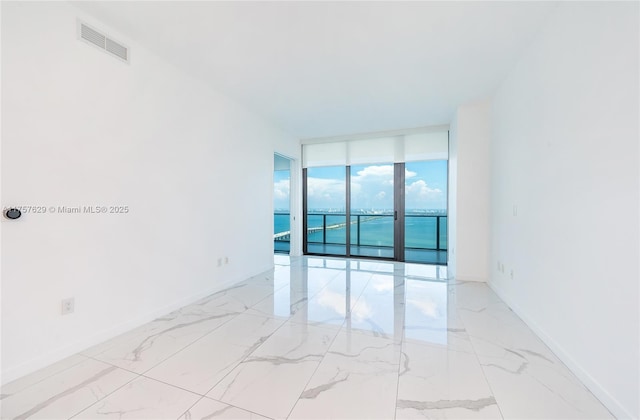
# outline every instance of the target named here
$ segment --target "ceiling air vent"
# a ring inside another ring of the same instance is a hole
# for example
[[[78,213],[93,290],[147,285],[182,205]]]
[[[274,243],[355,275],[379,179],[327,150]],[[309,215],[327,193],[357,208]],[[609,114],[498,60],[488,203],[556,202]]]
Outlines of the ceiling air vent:
[[[106,38],[106,51],[116,56],[125,61],[128,61],[128,48],[108,38]]]
[[[83,22],[78,21],[78,38],[83,41],[96,47],[97,47],[113,56],[114,56],[125,62],[129,63],[129,48],[121,43],[114,40]]]

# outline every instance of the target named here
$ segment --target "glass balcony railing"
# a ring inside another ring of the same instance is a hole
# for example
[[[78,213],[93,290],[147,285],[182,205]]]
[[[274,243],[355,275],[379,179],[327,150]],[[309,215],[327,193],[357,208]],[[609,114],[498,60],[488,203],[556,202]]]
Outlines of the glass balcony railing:
[[[442,251],[447,251],[447,223],[448,219],[446,215],[405,215],[405,249],[422,249]]]
[[[447,251],[447,215],[412,214],[405,216],[405,249],[439,251]],[[381,214],[377,215],[362,214],[351,216],[350,225],[351,246],[393,248],[394,237],[393,233],[394,223],[394,214]],[[307,218],[307,244],[346,245],[346,213],[308,213]],[[289,213],[274,213],[274,243],[290,243],[290,221]]]
[[[280,253],[290,253],[290,213],[286,212],[274,212],[274,251]]]

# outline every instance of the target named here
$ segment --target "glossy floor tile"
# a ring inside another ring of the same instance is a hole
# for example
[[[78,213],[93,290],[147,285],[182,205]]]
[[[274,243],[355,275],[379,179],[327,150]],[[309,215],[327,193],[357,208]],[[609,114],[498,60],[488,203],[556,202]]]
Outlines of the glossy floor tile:
[[[78,419],[144,419],[167,418],[177,418],[196,403],[200,399],[199,395],[184,390],[179,388],[143,377],[139,377],[83,411],[73,418]]]
[[[331,346],[311,379],[300,396],[290,418],[305,419],[355,418],[378,419],[386,419],[393,418],[395,413],[401,346],[392,340],[363,334],[355,334],[346,330],[340,332]]]
[[[150,370],[144,375],[161,381],[179,386],[185,389],[201,394],[205,394],[239,364],[257,349],[285,321],[280,321],[270,318],[241,314],[212,332]]]
[[[323,358],[337,333],[339,328],[328,328],[287,322],[254,352],[244,360],[207,394],[211,398],[259,413],[271,418],[286,418]]]
[[[275,269],[236,284],[174,312],[2,387],[0,407],[1,419],[96,419],[100,418],[165,419],[491,419],[604,419],[613,417],[545,345],[484,283],[447,281],[447,267],[381,261],[275,255]]]
[[[18,419],[39,418],[43,419],[52,418],[69,418],[95,403],[104,399],[114,391],[136,378],[135,374],[108,364],[87,358],[85,360],[20,391],[3,398],[1,410],[2,418]]]
[[[213,419],[256,420],[268,420],[268,418],[257,414],[204,397],[181,416],[179,420]]]

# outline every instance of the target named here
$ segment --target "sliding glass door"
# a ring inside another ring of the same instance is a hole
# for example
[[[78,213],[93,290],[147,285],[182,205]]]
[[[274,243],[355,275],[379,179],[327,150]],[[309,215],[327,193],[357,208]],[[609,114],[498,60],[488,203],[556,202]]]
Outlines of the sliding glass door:
[[[344,165],[335,167],[316,167],[305,170],[304,178],[305,194],[304,217],[306,236],[306,253],[329,255],[347,255],[346,246],[347,242],[346,189],[346,171]]]
[[[350,175],[350,217],[351,221],[350,236],[350,256],[356,256],[394,258],[394,163],[389,164],[355,165],[349,167]]]

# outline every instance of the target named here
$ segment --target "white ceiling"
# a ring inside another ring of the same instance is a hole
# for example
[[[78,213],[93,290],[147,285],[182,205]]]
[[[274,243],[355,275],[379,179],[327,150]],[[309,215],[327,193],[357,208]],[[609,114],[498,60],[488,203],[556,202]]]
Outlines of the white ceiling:
[[[523,50],[531,41],[557,3],[539,2],[215,2],[197,1],[143,2],[74,2],[83,10],[210,84],[216,89],[237,99],[299,138],[308,138],[397,129],[449,123],[458,105],[490,96],[516,62]]]

